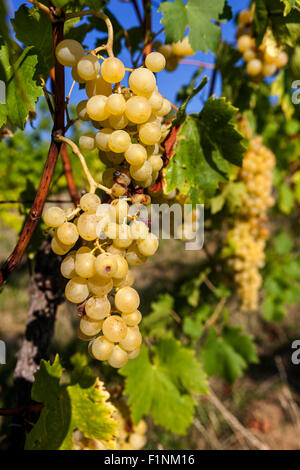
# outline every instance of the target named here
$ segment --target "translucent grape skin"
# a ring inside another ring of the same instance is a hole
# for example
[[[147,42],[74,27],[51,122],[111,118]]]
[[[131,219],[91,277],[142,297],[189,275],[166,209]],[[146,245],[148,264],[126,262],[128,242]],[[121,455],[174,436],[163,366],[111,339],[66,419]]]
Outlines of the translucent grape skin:
[[[80,206],[83,211],[89,213],[96,213],[97,209],[101,203],[100,197],[93,193],[85,193],[80,199]]]
[[[93,296],[88,299],[85,305],[85,310],[86,314],[90,319],[95,320],[102,320],[106,318],[109,314],[111,310],[111,306],[109,301],[106,296],[99,297],[95,296]]]
[[[114,255],[111,254],[106,252],[99,255],[97,257],[95,261],[95,267],[96,273],[100,276],[107,278],[112,278],[117,271],[118,267],[117,261]]]
[[[132,165],[139,166],[140,166],[146,161],[147,157],[147,152],[145,148],[145,147],[140,144],[131,144],[128,148],[125,153],[125,158],[128,163]]]
[[[96,335],[100,332],[103,324],[103,321],[93,321],[90,319],[85,315],[80,320],[79,328],[81,332],[82,333],[86,336],[94,337]]]
[[[96,95],[91,97],[88,101],[86,108],[87,113],[90,118],[91,119],[97,121],[103,121],[109,117],[109,112],[106,107],[107,97],[103,95]]]
[[[134,326],[138,325],[141,321],[142,319],[142,315],[140,311],[138,310],[135,311],[127,314],[123,313],[122,316],[122,317],[127,325],[130,326]]]
[[[71,251],[63,260],[60,266],[60,270],[63,277],[70,279],[75,276],[76,276],[75,267],[75,259],[76,251]]]
[[[98,360],[103,361],[108,359],[112,353],[114,348],[114,343],[109,341],[106,337],[102,336],[99,337],[92,341],[91,346],[91,353],[94,358]]]
[[[66,297],[70,302],[75,303],[81,303],[88,297],[89,293],[88,285],[86,280],[81,278],[82,277],[73,277],[67,284],[65,289],[65,293]]]
[[[114,342],[118,342],[126,337],[127,329],[127,327],[125,321],[120,316],[116,315],[111,315],[111,316],[104,320],[103,324],[102,329],[104,335],[109,341]]]
[[[142,340],[142,339],[138,326],[135,326],[131,327],[127,327],[127,332],[125,338],[120,341],[120,346],[125,350],[129,352],[130,352],[136,349],[141,346]]]
[[[131,287],[126,287],[119,289],[115,296],[115,305],[117,309],[123,313],[131,313],[137,310],[140,302],[139,296],[136,290]]]
[[[116,94],[111,94],[108,98],[106,105],[110,114],[114,115],[118,115],[122,114],[125,110],[126,106],[126,102],[124,97],[122,94],[114,93]]]
[[[124,65],[121,60],[115,57],[111,57],[109,58],[104,60],[101,67],[101,74],[105,81],[109,83],[117,83],[121,81],[124,77],[125,75],[125,69]]]
[[[129,86],[132,91],[137,95],[144,96],[149,96],[154,90],[156,86],[156,80],[154,74],[150,70],[141,67],[135,70],[130,74],[129,79]]]
[[[116,153],[126,152],[131,143],[130,135],[125,131],[121,130],[117,130],[111,133],[108,139],[108,145],[111,151],[115,152]]]
[[[77,105],[76,110],[78,118],[83,121],[87,121],[86,122],[90,120],[89,116],[88,116],[86,111],[86,107],[88,100],[81,100]]]
[[[106,295],[110,292],[113,287],[113,283],[112,279],[100,277],[101,276],[95,276],[89,279],[88,280],[88,287],[91,292],[95,295],[100,297]]]
[[[74,245],[78,239],[79,238],[79,234],[75,224],[71,222],[65,222],[57,228],[57,237],[60,242],[66,245]]]
[[[166,60],[164,56],[159,52],[151,52],[151,53],[147,55],[145,62],[146,67],[153,72],[157,73],[161,71],[165,68],[166,64]]]
[[[99,61],[97,57],[91,54],[88,54],[80,59],[77,63],[77,72],[80,78],[81,78],[86,81],[96,79],[97,76],[100,70],[100,65]]]
[[[58,227],[64,223],[66,218],[65,213],[62,208],[56,207],[50,207],[44,211],[43,216],[44,221],[49,227],[53,227],[54,228]]]
[[[95,256],[91,253],[89,248],[87,247],[83,247],[78,250],[77,250],[75,258],[75,270],[77,274],[81,277],[86,278],[90,278],[94,276],[96,272],[95,271]]]
[[[132,122],[137,124],[141,124],[146,122],[149,118],[151,114],[152,108],[149,102],[146,97],[140,96],[133,96],[128,100],[126,104],[126,108],[125,112],[128,119]]]
[[[72,67],[76,65],[78,60],[84,55],[84,49],[78,41],[67,39],[60,42],[57,46],[55,50],[55,54],[57,59],[61,64],[65,66]]]
[[[110,367],[119,368],[120,368],[124,366],[128,361],[128,355],[126,351],[125,351],[117,345],[115,345],[113,351],[108,359],[108,363],[112,366]]]
[[[88,133],[81,135],[79,139],[79,146],[82,150],[87,151],[91,151],[95,149],[95,138],[93,133]]]
[[[108,97],[112,92],[112,88],[110,84],[105,81],[101,75],[99,75],[93,80],[87,81],[85,87],[86,93],[89,99],[90,98],[96,95],[100,95]]]

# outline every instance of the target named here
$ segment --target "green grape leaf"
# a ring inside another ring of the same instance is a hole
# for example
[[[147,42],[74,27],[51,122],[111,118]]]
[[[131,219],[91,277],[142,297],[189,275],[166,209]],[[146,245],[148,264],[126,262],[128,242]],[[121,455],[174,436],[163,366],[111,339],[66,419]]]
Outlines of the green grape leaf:
[[[192,339],[195,340],[201,338],[203,331],[203,326],[207,319],[211,316],[212,312],[211,305],[205,304],[198,308],[192,315],[185,316],[183,322],[183,332]]]
[[[208,274],[210,273],[210,269],[208,268],[202,271],[201,271],[198,277],[194,278],[183,283],[180,290],[179,295],[182,296],[186,297],[188,304],[192,306],[193,307],[197,307],[199,303],[200,299],[200,289],[199,289],[202,284],[207,278]]]
[[[115,409],[108,401],[109,395],[98,378],[94,378],[90,372],[85,372],[85,365],[77,363],[78,371],[72,374],[72,382],[67,384],[61,384],[63,368],[57,355],[53,364],[42,360],[39,369],[35,375],[35,379],[32,389],[32,399],[38,402],[45,403],[38,420],[27,437],[25,450],[73,450],[73,430],[78,429],[88,438],[93,438],[113,443],[118,425],[116,420],[111,417]]]
[[[236,327],[225,327],[222,336],[218,336],[214,328],[210,329],[201,354],[201,358],[204,364],[205,370],[209,376],[218,375],[225,379],[230,383],[234,383],[237,378],[241,376],[249,363],[257,362],[257,357],[254,345],[252,339],[248,336],[241,334],[241,329]]]
[[[235,108],[223,98],[216,99],[210,97],[200,114],[199,118],[201,135],[202,141],[207,149],[215,149],[228,161],[233,164],[240,166],[242,165],[243,154],[245,150],[244,146],[241,143],[243,139],[242,135],[235,129],[233,120],[238,110]]]
[[[15,13],[15,17],[11,21],[18,40],[26,46],[34,46],[39,55],[40,70],[43,70],[44,77],[47,79],[50,70],[54,64],[53,46],[52,31],[51,24],[47,16],[36,7],[30,8],[22,4]]]
[[[182,0],[176,0],[173,2],[167,1],[162,3],[157,11],[163,12],[163,16],[161,23],[165,26],[166,42],[175,42],[183,39],[186,26],[189,26],[189,41],[194,51],[199,50],[205,52],[209,50],[215,53],[220,39],[221,33],[219,27],[211,21],[218,20],[224,11],[225,0],[215,0],[209,3],[205,0],[189,0],[186,6]]]
[[[174,307],[174,299],[171,295],[167,294],[162,294],[158,296],[158,300],[151,303],[151,310],[150,314],[144,317],[142,325],[143,330],[148,337],[160,337],[171,332],[168,328],[173,323],[173,319],[171,313]]]
[[[213,159],[207,159],[203,150],[201,143],[197,116],[187,116],[180,130],[177,135],[177,143],[172,158],[163,172],[166,183],[166,191],[169,192],[177,188],[182,194],[189,194],[193,203],[203,202],[205,198],[214,196],[220,182],[225,181],[225,177],[218,167]]]
[[[38,55],[33,47],[27,47],[17,59],[12,59],[14,64],[8,63],[6,59],[8,51],[7,46],[2,43],[0,51],[0,61],[5,71],[6,77],[6,105],[5,105],[7,116],[11,124],[15,125],[23,129],[27,117],[30,111],[34,111],[36,102],[39,97],[43,96],[43,91],[39,81],[37,72],[38,64]],[[0,112],[3,116],[4,111]]]
[[[281,0],[281,2],[283,2],[285,6],[284,12],[284,16],[287,16],[296,5],[296,0]]]
[[[120,370],[120,374],[126,377],[125,382],[125,394],[129,395],[128,401],[134,422],[138,423],[143,416],[151,414],[155,424],[163,426],[168,430],[176,434],[184,434],[192,421],[195,403],[190,393],[207,393],[208,387],[206,377],[199,362],[195,360],[193,351],[184,347],[174,339],[162,339],[157,346],[153,348],[153,358],[150,362],[148,349],[143,345],[140,355],[135,359],[127,363],[125,367]]]

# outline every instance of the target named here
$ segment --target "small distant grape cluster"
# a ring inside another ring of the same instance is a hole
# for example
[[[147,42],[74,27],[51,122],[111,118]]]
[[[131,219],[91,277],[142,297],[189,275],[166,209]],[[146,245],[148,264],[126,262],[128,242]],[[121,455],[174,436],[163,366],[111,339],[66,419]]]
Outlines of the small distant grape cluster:
[[[240,13],[238,20],[237,43],[237,49],[241,52],[246,63],[246,68],[248,73],[255,81],[260,82],[267,76],[272,76],[281,68],[287,65],[288,61],[288,54],[277,45],[274,39],[272,40],[269,32],[267,32],[260,46],[257,48],[255,39],[252,35],[252,30],[253,14],[252,10],[245,10]]]
[[[228,232],[227,240],[234,250],[234,257],[228,261],[235,272],[235,280],[238,286],[238,293],[242,301],[242,308],[248,310],[257,310],[259,302],[259,292],[262,282],[262,278],[259,271],[264,265],[266,240],[270,234],[265,226],[268,219],[267,214],[268,209],[274,205],[274,199],[272,196],[273,169],[275,165],[275,157],[273,153],[263,145],[261,137],[255,137],[251,139],[250,146],[245,154],[243,162],[243,166],[240,173],[241,178],[245,185],[247,191],[243,194],[241,207],[232,230]]]
[[[98,133],[86,133],[79,138],[79,146],[82,150],[87,151],[99,148],[99,158],[109,166],[113,165],[119,168],[121,163],[135,187],[148,188],[155,182],[163,165],[159,144],[162,138],[162,118],[171,111],[171,103],[159,93],[157,87],[155,73],[161,71],[165,67],[166,61],[163,55],[158,52],[152,52],[145,58],[145,67],[141,67],[132,71],[129,76],[129,87],[121,86],[121,82],[124,78],[126,69],[122,61],[114,56],[106,58],[89,53],[85,54],[81,44],[73,40],[64,40],[56,47],[56,57],[61,64],[72,67],[72,75],[75,81],[85,84],[85,88],[88,99],[81,101],[77,106],[78,118],[82,121],[91,121]],[[128,185],[113,184],[112,190],[115,197],[123,196],[127,191]]]
[[[51,246],[54,253],[61,255],[66,255],[61,264],[61,273],[68,281],[65,290],[66,297],[70,302],[84,306],[84,312],[81,318],[78,333],[80,339],[89,341],[89,352],[92,357],[101,361],[107,360],[112,367],[119,368],[138,355],[142,339],[138,326],[143,316],[138,309],[140,301],[137,291],[131,287],[134,281],[134,277],[128,266],[138,266],[146,262],[148,257],[154,255],[158,248],[158,238],[149,231],[148,225],[129,214],[129,204],[124,198],[115,199],[109,204],[101,204],[100,198],[95,193],[86,193],[81,197],[79,206],[72,211],[53,206],[45,210],[43,216],[45,223],[54,230]]]
[[[147,441],[146,432],[147,434],[147,424],[143,419],[137,425],[133,425],[131,419],[130,422],[123,417],[120,411],[117,408],[112,416],[119,422],[119,427],[117,434],[116,450],[139,450],[143,448]],[[112,446],[109,443],[95,439],[88,438],[84,437],[81,433],[77,433],[74,437],[75,450],[112,450]]]
[[[155,41],[153,44],[153,48],[157,51],[163,55],[166,61],[165,70],[168,72],[172,72],[176,70],[179,64],[180,60],[186,57],[193,56],[195,53],[190,44],[188,36],[186,36],[183,40],[175,43],[169,44],[163,44],[159,41]]]

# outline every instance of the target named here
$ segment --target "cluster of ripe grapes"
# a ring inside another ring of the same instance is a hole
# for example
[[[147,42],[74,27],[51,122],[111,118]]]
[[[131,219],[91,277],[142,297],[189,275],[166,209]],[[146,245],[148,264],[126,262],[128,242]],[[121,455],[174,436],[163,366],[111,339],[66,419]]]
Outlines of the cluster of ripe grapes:
[[[73,79],[80,83],[85,83],[85,88],[88,99],[81,101],[77,106],[78,118],[83,121],[91,121],[98,133],[86,133],[79,138],[79,145],[82,150],[87,151],[99,148],[99,158],[109,166],[113,165],[118,169],[122,167],[127,175],[127,184],[113,184],[113,197],[124,196],[131,181],[134,187],[146,188],[151,186],[156,180],[163,165],[159,144],[162,138],[162,118],[171,111],[171,103],[159,93],[156,83],[155,73],[161,71],[165,67],[166,61],[163,55],[158,52],[152,52],[146,57],[145,66],[132,71],[129,76],[129,87],[122,86],[121,81],[125,78],[126,69],[122,61],[115,57],[101,58],[91,53],[85,54],[81,44],[73,40],[64,40],[57,46],[56,55],[59,62],[66,66],[71,66]],[[110,170],[107,174],[112,176],[114,172]]]
[[[257,310],[259,301],[259,292],[262,282],[260,270],[264,266],[265,260],[265,249],[266,243],[269,233],[265,225],[268,219],[267,214],[268,209],[274,205],[274,199],[272,196],[273,169],[275,164],[275,157],[273,153],[263,145],[261,137],[255,137],[250,140],[250,145],[244,157],[243,164],[240,174],[241,178],[245,185],[246,190],[242,197],[242,205],[234,224],[233,229],[229,231],[227,239],[234,250],[234,257],[228,260],[235,273],[235,280],[238,286],[238,292],[242,302],[242,308],[248,310]]]
[[[117,450],[140,450],[145,446],[147,439],[146,435],[147,431],[147,425],[145,421],[141,420],[138,425],[134,425],[123,417],[120,411],[116,409],[112,416],[119,422],[119,427],[117,433],[117,440],[113,447]],[[112,450],[110,443],[91,438],[85,438],[82,434],[78,433],[74,435],[74,440],[75,450]]]
[[[255,81],[260,82],[267,76],[272,76],[281,68],[287,65],[288,61],[288,54],[282,50],[270,36],[270,32],[267,32],[260,46],[257,48],[255,39],[252,35],[253,12],[250,10],[245,10],[240,13],[238,20],[237,43],[237,49],[241,52],[246,63],[246,68],[248,73]]]
[[[45,210],[43,217],[46,224],[54,230],[51,246],[55,254],[66,255],[61,264],[61,273],[68,281],[65,290],[66,297],[70,302],[84,305],[84,313],[79,324],[79,339],[89,341],[89,352],[93,358],[103,361],[107,360],[112,367],[119,368],[125,365],[129,359],[137,357],[142,340],[138,325],[143,317],[138,309],[140,301],[137,291],[131,287],[134,281],[134,276],[129,270],[129,266],[138,266],[146,262],[147,258],[155,253],[158,247],[158,238],[150,232],[147,225],[129,214],[130,207],[126,199],[114,199],[111,204],[102,204],[97,194],[87,193],[81,197],[79,207],[70,213],[58,207],[51,207]]]
[[[186,36],[183,40],[175,43],[169,44],[163,44],[159,41],[155,41],[153,44],[153,48],[157,51],[163,55],[166,61],[165,70],[168,72],[172,72],[176,70],[180,61],[185,57],[193,56],[195,53],[191,47],[188,36]]]

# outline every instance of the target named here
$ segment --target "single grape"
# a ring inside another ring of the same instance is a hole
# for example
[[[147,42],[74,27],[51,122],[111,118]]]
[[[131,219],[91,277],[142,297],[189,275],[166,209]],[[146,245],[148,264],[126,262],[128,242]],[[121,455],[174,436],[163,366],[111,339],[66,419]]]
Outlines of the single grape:
[[[65,213],[64,213],[63,209],[62,209],[58,207],[52,207],[48,208],[44,211],[43,216],[44,221],[49,227],[53,227],[54,228],[58,227],[64,223],[66,219]]]
[[[85,88],[88,98],[90,98],[97,95],[103,95],[107,97],[111,95],[112,91],[112,88],[110,84],[105,81],[101,75],[98,75],[96,79],[88,81],[87,82]]]
[[[67,284],[65,289],[65,293],[66,297],[70,302],[75,303],[81,303],[88,297],[89,293],[88,285],[86,280],[78,276],[76,276],[71,279]]]
[[[135,433],[130,434],[129,443],[133,448],[134,450],[138,450],[143,449],[141,448],[145,446],[147,440],[146,436],[139,434]]]
[[[86,108],[87,113],[89,117],[93,120],[98,121],[102,121],[108,118],[109,117],[109,113],[107,109],[106,108],[107,97],[103,95],[95,95],[97,96],[92,96],[88,101]]]
[[[133,96],[128,100],[126,104],[126,108],[125,112],[128,119],[133,123],[140,124],[144,123],[148,120],[151,115],[152,108],[150,102],[145,97],[141,96]]]
[[[103,128],[105,129],[101,129],[96,135],[95,138],[95,142],[98,148],[104,151],[108,151],[109,150],[108,141],[109,137],[113,131],[111,128]]]
[[[118,291],[115,296],[115,305],[117,309],[123,313],[131,313],[135,311],[138,307],[140,302],[139,295],[136,290],[131,287],[124,287],[119,290]]]
[[[145,62],[146,67],[153,72],[157,73],[161,71],[165,68],[166,62],[164,55],[159,52],[151,52],[151,53],[147,55]]]
[[[103,361],[108,359],[112,353],[114,348],[114,344],[106,338],[103,336],[101,336],[92,341],[91,346],[91,353],[94,358],[98,360]]]
[[[253,59],[247,63],[247,70],[250,76],[255,76],[259,75],[262,71],[262,62],[258,59]]]
[[[84,55],[84,50],[81,44],[77,41],[71,39],[67,39],[60,42],[57,46],[55,50],[55,54],[58,62],[65,66],[72,67],[76,65],[78,60]]]
[[[179,64],[181,57],[174,55],[167,59],[166,64],[165,70],[168,72],[172,72],[176,70]]]
[[[128,163],[135,166],[141,166],[146,161],[147,157],[147,152],[144,146],[140,144],[131,144],[128,148],[125,153],[125,158]]]
[[[108,363],[113,367],[116,368],[120,368],[124,366],[128,361],[128,354],[121,348],[117,345],[115,345],[113,351],[108,359]]]
[[[63,260],[60,266],[60,270],[63,277],[70,279],[76,276],[75,267],[75,257],[76,251],[71,251]]]
[[[120,59],[114,57],[110,57],[110,58],[104,60],[101,67],[101,74],[104,80],[109,83],[116,83],[121,82],[125,75],[125,67],[123,63]]]
[[[79,146],[82,150],[87,151],[91,151],[95,149],[95,137],[93,133],[87,133],[79,137]]]
[[[114,165],[118,165],[122,163],[124,160],[124,154],[122,153],[116,153],[111,151],[107,151],[109,152],[106,152],[106,156],[109,162],[109,163],[113,163]]]
[[[99,255],[98,255],[95,261],[95,267],[97,275],[107,278],[110,278],[114,276],[114,275],[117,271],[117,261],[114,255],[113,255],[109,253],[103,253]]]
[[[93,193],[85,193],[80,199],[80,206],[83,211],[89,213],[96,213],[97,209],[101,203],[100,197]]]
[[[157,47],[158,52],[159,52],[167,59],[171,58],[173,53],[172,49],[172,45],[170,44],[162,44]]]
[[[111,279],[98,276],[94,276],[93,278],[88,279],[88,286],[90,291],[95,295],[101,297],[106,295],[110,292],[113,287],[113,283]]]
[[[94,321],[90,319],[85,315],[81,318],[79,326],[80,332],[84,334],[86,336],[93,337],[97,335],[101,330],[103,323],[103,321]]]
[[[121,280],[125,278],[128,272],[128,264],[124,257],[121,255],[115,255],[115,257],[117,261],[117,270],[114,275],[114,280]]]
[[[263,64],[262,72],[264,76],[271,76],[275,74],[277,70],[276,64],[274,62],[273,64],[269,63],[264,63],[266,64]]]
[[[256,58],[256,54],[253,49],[248,49],[244,52],[243,57],[246,63],[247,62],[248,62]]]
[[[76,225],[71,222],[64,222],[57,230],[57,237],[60,242],[65,245],[74,245],[78,239],[79,238],[79,234]]]
[[[104,335],[109,341],[114,342],[118,342],[126,337],[127,329],[127,327],[125,321],[120,316],[116,315],[111,315],[111,316],[104,320],[102,330]]]
[[[76,108],[76,110],[78,118],[82,121],[89,121],[90,119],[86,111],[86,107],[88,100],[83,100],[79,102]]]
[[[161,127],[159,123],[155,122],[148,122],[144,124],[142,124],[139,128],[139,137],[142,143],[146,145],[153,145],[158,142],[160,141],[161,135]]]
[[[120,346],[125,350],[130,352],[140,347],[141,343],[142,343],[142,339],[138,326],[134,326],[132,327],[127,327],[127,332],[125,338],[120,341]]]
[[[117,231],[116,236],[113,240],[114,247],[115,246],[119,248],[126,248],[130,246],[132,242],[132,236],[130,228],[126,223],[117,226]]]
[[[245,10],[241,11],[238,18],[239,22],[239,23],[246,24],[251,23],[252,19],[252,14],[250,10]]]
[[[126,103],[124,96],[122,94],[114,93],[109,96],[106,105],[110,114],[115,115],[119,115],[125,113]]]
[[[130,174],[134,180],[139,181],[143,181],[147,179],[149,177],[151,177],[152,171],[152,167],[150,162],[146,161],[140,166],[135,166],[131,165],[130,168]]]
[[[125,152],[127,150],[131,143],[131,139],[129,134],[125,131],[121,130],[117,130],[111,133],[108,140],[108,145],[111,151],[118,153]]]
[[[91,252],[90,248],[86,247],[81,247],[81,248],[77,250],[75,260],[75,270],[77,274],[78,275],[83,278],[90,278],[94,276],[95,276],[96,272],[95,271],[95,257]]]
[[[157,237],[153,234],[149,233],[146,238],[138,240],[137,242],[137,246],[139,251],[142,255],[147,257],[152,256],[154,255],[158,248],[159,244]]]
[[[126,314],[122,314],[122,317],[127,325],[130,326],[134,326],[138,325],[141,321],[142,319],[142,315],[140,311],[138,310],[134,311],[134,312]]]
[[[283,51],[281,51],[278,55],[275,62],[277,67],[280,68],[284,67],[288,64],[289,58],[287,53]]]
[[[135,70],[130,74],[129,79],[129,86],[132,91],[137,95],[144,96],[150,96],[154,90],[156,86],[156,80],[155,76],[151,71],[146,68],[141,67]]]
[[[94,214],[84,213],[79,216],[77,224],[77,228],[80,236],[85,240],[90,241],[95,240],[98,236],[97,230],[97,226],[99,221],[98,217]]]
[[[110,245],[107,249],[106,251],[110,253],[115,255],[119,255],[123,257],[125,257],[126,252],[124,248],[119,248],[113,245]]]
[[[99,297],[93,296],[88,299],[85,305],[85,310],[86,314],[90,319],[95,320],[102,320],[106,318],[109,314],[111,310],[111,306],[109,301],[106,296]]]
[[[81,78],[86,81],[93,80],[95,80],[100,70],[100,65],[99,61],[97,57],[91,54],[88,54],[80,59],[77,63],[77,72],[80,78]]]

